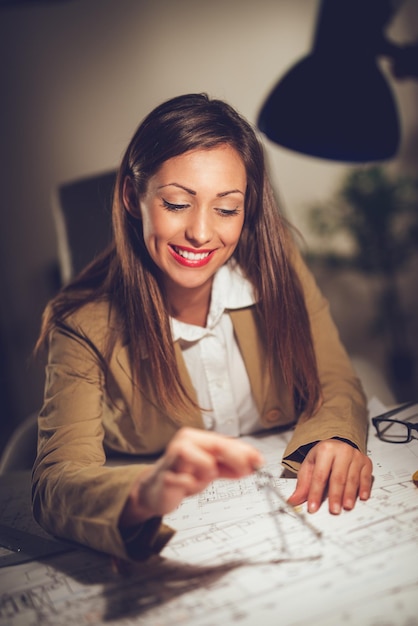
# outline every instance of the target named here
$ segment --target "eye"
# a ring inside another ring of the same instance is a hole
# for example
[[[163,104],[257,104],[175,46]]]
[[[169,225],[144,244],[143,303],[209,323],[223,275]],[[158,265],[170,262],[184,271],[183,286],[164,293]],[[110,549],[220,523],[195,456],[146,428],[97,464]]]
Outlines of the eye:
[[[226,209],[218,208],[216,210],[221,217],[228,217],[232,216],[237,215],[241,212],[240,211],[238,208],[232,209]]]
[[[190,206],[187,204],[179,204],[171,203],[167,201],[164,199],[162,199],[163,205],[166,210],[176,212],[174,211],[179,211],[188,207]]]

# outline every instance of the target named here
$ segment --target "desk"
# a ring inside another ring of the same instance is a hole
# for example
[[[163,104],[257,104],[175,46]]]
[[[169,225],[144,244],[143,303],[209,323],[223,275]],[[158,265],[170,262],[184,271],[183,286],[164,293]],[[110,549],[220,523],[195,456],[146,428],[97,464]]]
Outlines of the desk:
[[[115,573],[108,556],[77,547],[68,551],[0,569],[0,626],[57,626],[97,624],[171,626],[213,626],[218,625],[259,626],[418,626],[418,490],[411,480],[411,474],[418,469],[418,440],[401,446],[381,443],[370,430],[369,452],[374,464],[375,478],[372,497],[367,503],[358,502],[354,511],[331,517],[324,506],[308,520],[323,534],[320,542],[296,516],[270,513],[278,503],[270,502],[252,477],[239,481],[218,481],[201,495],[187,500],[168,519],[178,531],[161,555],[144,564],[133,566],[128,576]],[[32,521],[29,512],[29,475],[25,473],[0,477],[1,502],[0,523],[45,536]],[[277,484],[286,496],[293,490],[295,480],[280,478],[278,463],[288,435],[276,434],[252,440],[263,451]]]

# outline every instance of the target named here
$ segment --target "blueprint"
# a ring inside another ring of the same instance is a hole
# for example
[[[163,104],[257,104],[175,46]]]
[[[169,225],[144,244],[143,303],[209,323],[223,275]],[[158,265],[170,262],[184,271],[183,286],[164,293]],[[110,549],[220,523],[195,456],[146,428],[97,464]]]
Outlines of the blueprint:
[[[402,445],[386,444],[378,440],[371,428],[369,439],[369,453],[374,463],[374,483],[372,497],[368,502],[358,502],[353,511],[331,517],[325,503],[317,513],[308,516],[303,506],[294,512],[284,508],[281,500],[263,486],[254,475],[238,481],[218,480],[200,495],[187,499],[165,521],[178,531],[161,554],[144,564],[130,565],[122,574],[116,571],[109,557],[84,549],[69,550],[0,569],[0,626],[53,626],[98,624],[216,626],[220,624],[240,626],[418,626],[418,490],[410,477],[418,468],[418,440]],[[14,486],[1,483],[0,525],[13,525],[30,534],[43,534],[32,520],[28,503],[28,484],[23,480]],[[275,485],[286,498],[293,491],[296,480],[282,477],[280,461],[289,433],[247,438],[262,451]],[[369,406],[373,415],[385,409],[376,401]]]

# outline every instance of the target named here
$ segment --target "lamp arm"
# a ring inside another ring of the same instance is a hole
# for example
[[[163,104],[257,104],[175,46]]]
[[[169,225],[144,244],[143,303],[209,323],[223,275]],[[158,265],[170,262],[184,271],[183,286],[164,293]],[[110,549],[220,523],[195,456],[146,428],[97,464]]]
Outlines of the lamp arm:
[[[381,49],[379,49],[378,54],[389,58],[391,62],[391,71],[396,79],[414,79],[418,78],[418,41],[410,44],[402,45],[395,44],[387,39],[382,39]]]

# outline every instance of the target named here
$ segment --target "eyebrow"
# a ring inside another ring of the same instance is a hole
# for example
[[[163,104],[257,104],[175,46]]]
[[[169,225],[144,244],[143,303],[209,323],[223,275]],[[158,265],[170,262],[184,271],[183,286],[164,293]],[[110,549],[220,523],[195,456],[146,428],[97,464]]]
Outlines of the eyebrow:
[[[161,189],[166,187],[173,186],[181,189],[185,191],[191,195],[196,196],[197,192],[185,186],[175,182],[174,182],[159,186],[158,189]],[[244,194],[241,190],[237,189],[234,189],[216,194],[216,197],[224,197],[231,194],[238,193],[244,196]]]

